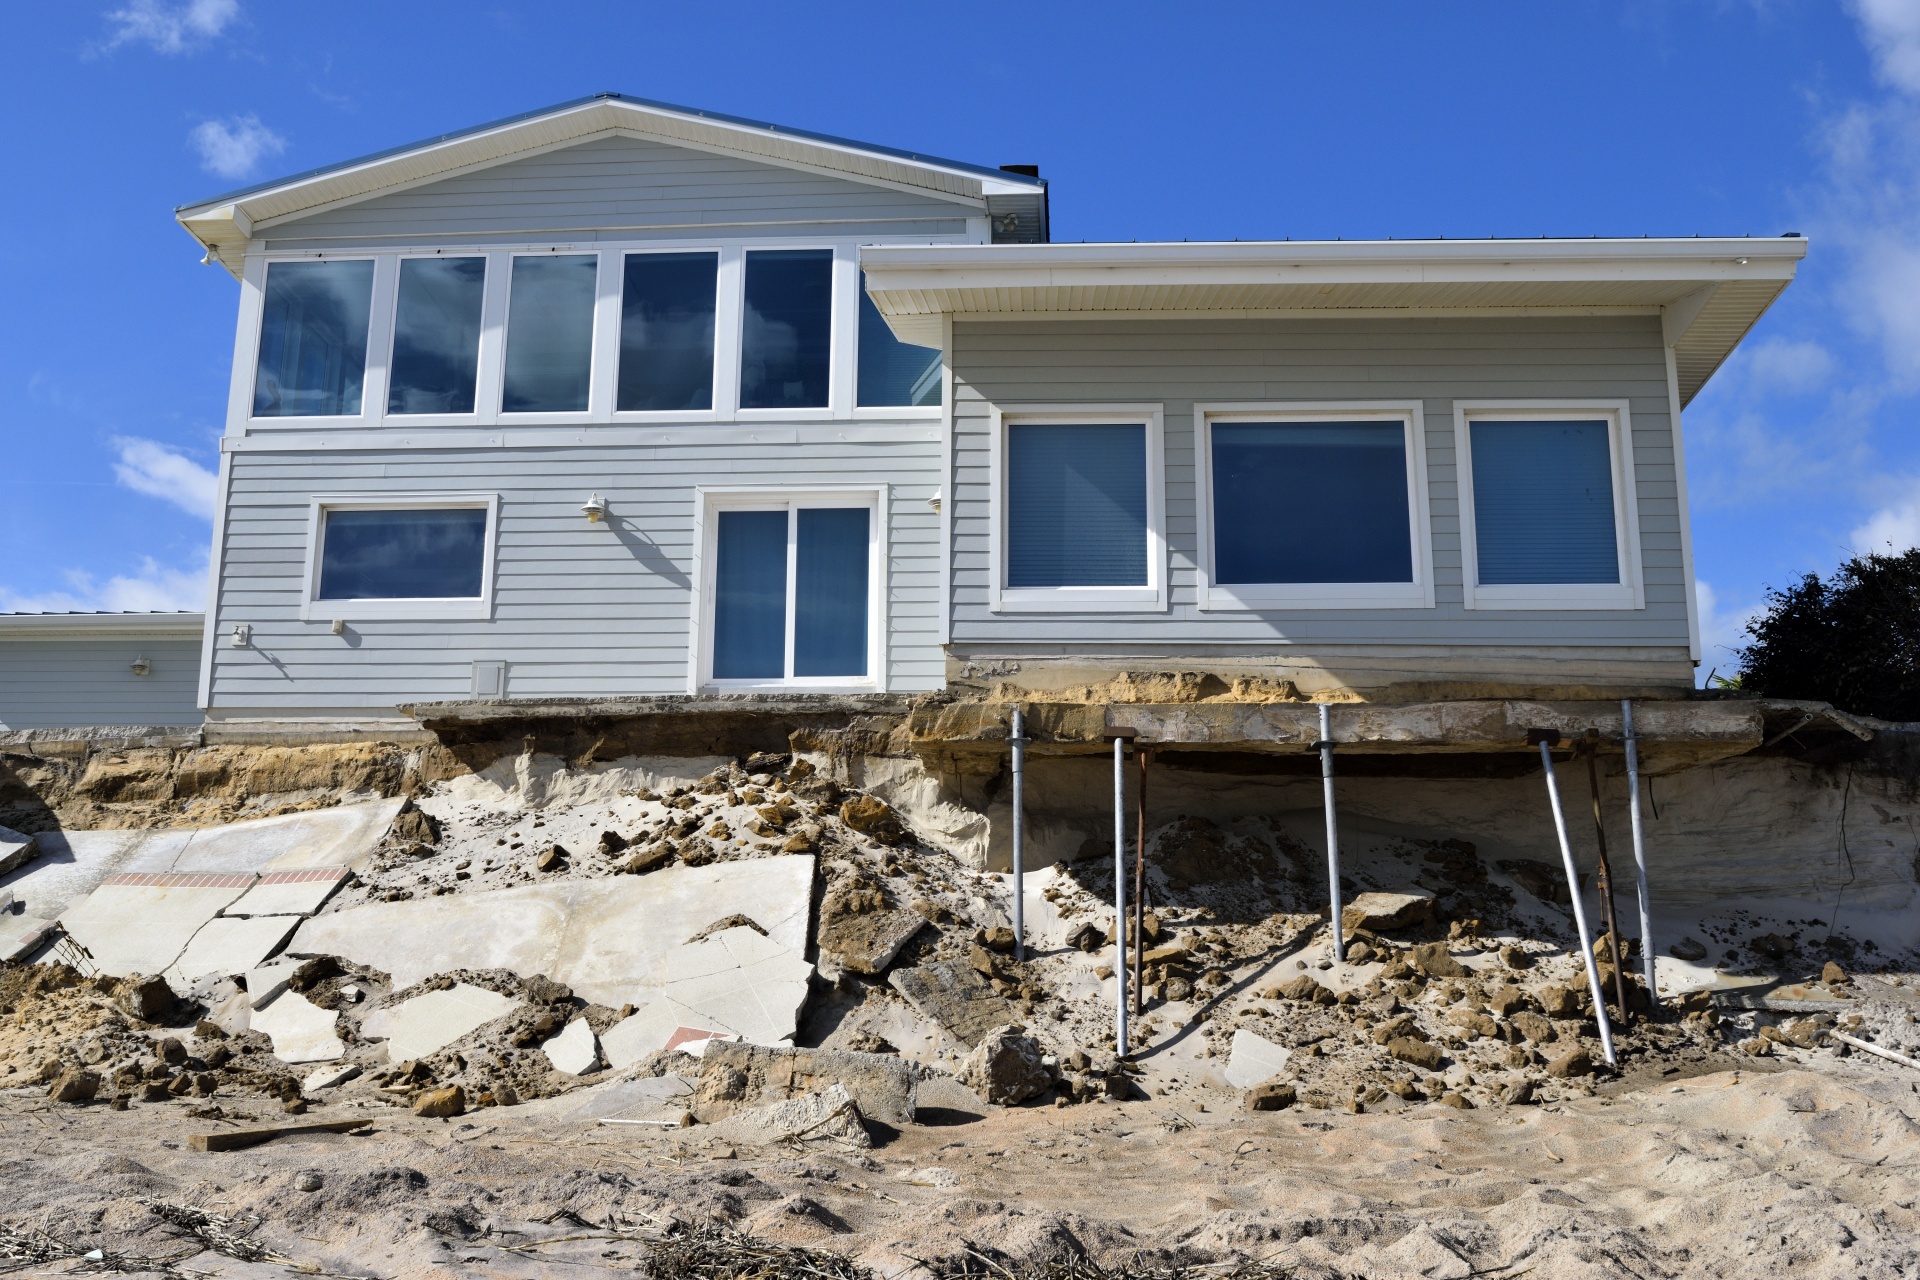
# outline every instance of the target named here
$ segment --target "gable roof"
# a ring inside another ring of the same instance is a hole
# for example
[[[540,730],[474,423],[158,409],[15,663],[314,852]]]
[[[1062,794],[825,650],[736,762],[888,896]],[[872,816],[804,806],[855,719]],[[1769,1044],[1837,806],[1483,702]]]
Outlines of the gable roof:
[[[1047,184],[1039,178],[830,135],[614,93],[600,93],[214,196],[176,208],[176,219],[237,275],[239,255],[225,252],[245,245],[257,228],[547,150],[610,135],[632,136],[908,190],[981,211],[988,195],[1043,194]]]
[[[907,341],[940,346],[942,318],[1164,318],[1415,315],[1432,312],[1510,314],[1543,310],[1660,313],[1666,342],[1674,348],[1679,396],[1688,403],[1794,277],[1808,242],[1793,235],[1780,238],[1589,239],[877,246],[860,251],[869,294],[896,334]]]

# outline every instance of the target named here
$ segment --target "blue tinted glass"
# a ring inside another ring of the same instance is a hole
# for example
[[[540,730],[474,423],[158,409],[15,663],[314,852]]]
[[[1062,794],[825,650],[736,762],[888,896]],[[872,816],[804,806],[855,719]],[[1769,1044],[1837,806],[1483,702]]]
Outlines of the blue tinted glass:
[[[1475,421],[1470,424],[1471,464],[1479,583],[1487,585],[1552,584],[1611,584],[1620,582],[1615,525],[1608,424],[1603,421]]]
[[[593,255],[515,257],[512,270],[502,407],[506,412],[548,412],[585,411],[588,405],[597,260]]]
[[[746,408],[826,407],[829,402],[832,294],[832,254],[830,250],[749,251],[745,268],[741,403]]]
[[[714,617],[713,676],[718,679],[779,679],[785,676],[785,633],[788,515],[785,511],[727,511],[718,514]]]
[[[795,599],[794,676],[865,676],[868,672],[869,529],[870,514],[867,508],[804,509],[797,511]]]
[[[388,409],[392,414],[473,412],[486,259],[480,257],[403,258],[400,265]]]
[[[1220,423],[1211,428],[1215,580],[1221,584],[1404,583],[1413,581],[1404,428],[1399,422],[1376,423]]]
[[[363,261],[274,262],[269,266],[264,292],[262,326],[253,402],[255,417],[357,415],[362,412],[362,391],[371,301],[373,262]]]
[[[712,253],[650,253],[629,255],[625,258],[617,403],[618,410],[704,410],[712,408],[713,354],[718,256]]]
[[[479,598],[482,594],[487,516],[485,509],[433,509],[425,510],[336,510],[325,513],[318,598],[322,600],[449,598]]]
[[[1007,586],[1012,587],[1102,586],[1142,586],[1147,584],[1145,425],[1070,425],[1020,424],[1007,429]]]
[[[857,404],[864,407],[937,406],[942,402],[941,350],[905,343],[896,338],[867,292],[864,271],[860,276]]]

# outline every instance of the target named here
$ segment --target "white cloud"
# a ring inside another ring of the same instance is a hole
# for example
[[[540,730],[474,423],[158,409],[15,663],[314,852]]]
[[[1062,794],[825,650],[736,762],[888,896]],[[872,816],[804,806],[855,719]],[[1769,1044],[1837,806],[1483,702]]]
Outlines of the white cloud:
[[[1853,0],[1851,7],[1863,30],[1864,40],[1874,57],[1876,73],[1883,82],[1899,90],[1920,95],[1920,0]]]
[[[1897,554],[1920,545],[1920,494],[1892,503],[1873,512],[1864,523],[1851,532],[1848,546],[1856,554]]]
[[[1762,605],[1729,606],[1723,603],[1708,580],[1696,579],[1695,588],[1696,604],[1701,627],[1702,663],[1697,676],[1702,683],[1716,671],[1723,676],[1731,675],[1738,667],[1737,650],[1751,641],[1745,630],[1748,623],[1763,611]]]
[[[47,612],[96,612],[202,611],[207,605],[207,563],[204,555],[197,566],[178,569],[162,565],[150,557],[143,558],[136,571],[99,581],[91,574],[73,570],[66,575],[68,590],[25,595],[0,585],[0,612],[14,613]]]
[[[238,179],[250,174],[262,158],[282,152],[286,145],[285,139],[262,124],[256,115],[234,116],[225,121],[205,120],[190,132],[190,141],[200,155],[203,168],[222,177]]]
[[[1770,338],[1755,344],[1747,356],[1748,364],[1747,375],[1756,390],[1802,393],[1818,390],[1825,385],[1831,376],[1834,364],[1832,354],[1818,342]]]
[[[130,43],[143,43],[164,54],[179,54],[199,43],[216,37],[240,15],[239,0],[188,0],[184,3],[169,5],[163,0],[131,0],[122,8],[110,11],[105,15],[113,30],[107,46],[111,48]]]
[[[112,442],[120,454],[114,468],[117,481],[126,488],[169,502],[192,514],[209,520],[213,518],[217,497],[217,477],[216,473],[154,441],[144,439],[120,437]]]

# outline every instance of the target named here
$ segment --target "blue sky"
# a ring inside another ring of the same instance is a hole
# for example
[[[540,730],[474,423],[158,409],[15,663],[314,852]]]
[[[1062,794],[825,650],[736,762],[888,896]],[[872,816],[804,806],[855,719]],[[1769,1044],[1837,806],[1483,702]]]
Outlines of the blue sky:
[[[1920,0],[1565,0],[1552,4],[1050,4],[986,10],[888,4],[439,3],[435,0],[79,0],[15,8],[0,55],[8,187],[0,249],[0,427],[7,445],[0,530],[0,609],[200,607],[238,287],[171,222],[171,207],[219,191],[608,88],[984,163],[1037,162],[1052,183],[1056,240],[1807,233],[1812,249],[1799,280],[1689,411],[1686,426],[1709,665],[1730,666],[1726,645],[1767,585],[1834,566],[1849,549],[1920,541]]]

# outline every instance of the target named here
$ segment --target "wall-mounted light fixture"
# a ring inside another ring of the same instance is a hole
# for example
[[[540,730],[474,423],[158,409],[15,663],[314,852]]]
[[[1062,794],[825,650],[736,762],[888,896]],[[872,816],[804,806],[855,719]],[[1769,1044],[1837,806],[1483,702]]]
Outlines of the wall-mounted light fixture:
[[[604,523],[607,513],[607,503],[596,493],[591,495],[587,502],[581,506],[581,510],[590,523]]]
[[[231,647],[244,648],[249,646],[251,638],[251,625],[246,623],[238,623],[232,628],[230,640]]]
[[[144,655],[137,656],[130,665],[131,673],[141,677],[148,676],[151,672],[151,665],[149,661]]]
[[[929,507],[936,513],[940,512],[942,508],[943,495],[938,491],[926,500]]]

